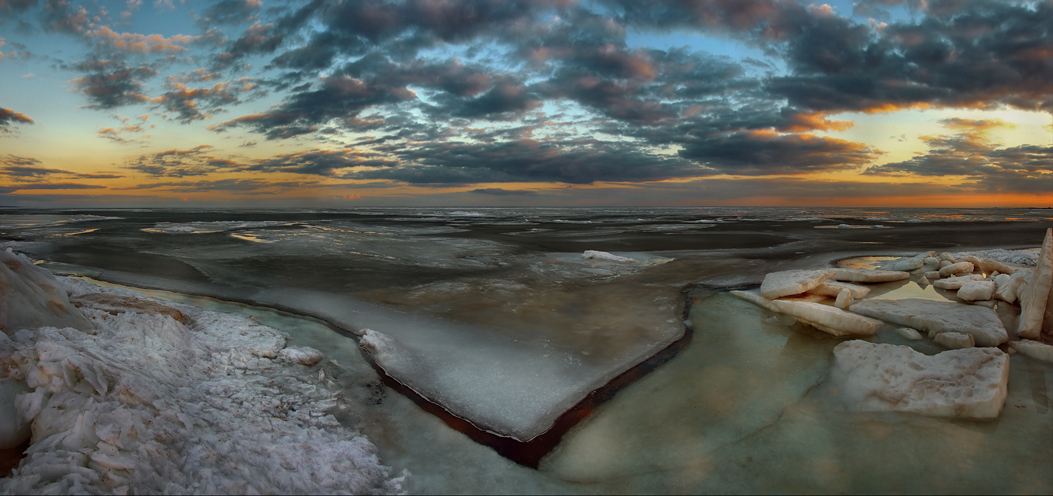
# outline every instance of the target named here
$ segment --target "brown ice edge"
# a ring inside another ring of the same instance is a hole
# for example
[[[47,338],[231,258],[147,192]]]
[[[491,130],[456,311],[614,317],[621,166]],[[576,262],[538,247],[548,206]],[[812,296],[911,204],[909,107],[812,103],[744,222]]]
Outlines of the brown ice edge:
[[[95,283],[101,283],[135,289],[166,291],[277,310],[321,323],[330,329],[359,343],[359,352],[378,374],[383,384],[411,400],[422,409],[440,419],[448,426],[467,436],[475,442],[489,447],[502,456],[516,463],[530,468],[537,469],[541,459],[556,447],[567,432],[590,414],[594,409],[615,396],[618,391],[640,379],[677,355],[690,344],[693,334],[692,326],[684,325],[684,335],[649,357],[623,371],[598,388],[593,390],[571,407],[558,416],[549,429],[528,441],[522,441],[496,432],[452,413],[440,404],[429,399],[387,373],[360,345],[361,336],[321,316],[298,309],[278,304],[263,304],[247,298],[219,297],[208,293],[171,289],[157,285],[137,284],[108,280],[101,275],[89,276],[73,272],[55,271],[56,276],[73,277]],[[700,285],[690,284],[681,289],[682,321],[688,320],[691,307],[692,294]]]

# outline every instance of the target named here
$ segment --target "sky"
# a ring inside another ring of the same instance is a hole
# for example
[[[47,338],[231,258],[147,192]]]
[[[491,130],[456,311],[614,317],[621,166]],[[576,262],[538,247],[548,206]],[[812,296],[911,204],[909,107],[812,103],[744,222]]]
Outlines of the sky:
[[[160,0],[0,0],[0,207],[152,207],[561,206],[788,206],[1053,207],[1053,1],[868,0],[821,3],[767,0],[421,1]]]

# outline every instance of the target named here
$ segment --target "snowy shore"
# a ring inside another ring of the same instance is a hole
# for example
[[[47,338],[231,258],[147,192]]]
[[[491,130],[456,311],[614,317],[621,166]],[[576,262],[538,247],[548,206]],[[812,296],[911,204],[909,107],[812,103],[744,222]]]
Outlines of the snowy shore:
[[[55,278],[23,257],[4,251],[1,268],[8,291],[17,289],[39,309],[56,308],[67,315],[75,302],[88,321],[73,325],[24,328],[11,320],[12,308],[0,307],[0,386],[1,423],[0,441],[12,448],[32,436],[25,458],[10,476],[0,479],[1,493],[401,493],[406,474],[395,474],[378,459],[375,446],[360,433],[339,423],[330,411],[346,407],[320,353],[310,348],[286,346],[287,335],[240,315],[217,313],[69,278]],[[31,305],[19,300],[23,320]]]

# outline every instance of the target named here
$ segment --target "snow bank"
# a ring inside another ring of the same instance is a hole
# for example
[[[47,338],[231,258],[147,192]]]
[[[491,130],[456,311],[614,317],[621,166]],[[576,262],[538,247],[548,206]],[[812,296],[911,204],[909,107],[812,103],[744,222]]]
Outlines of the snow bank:
[[[286,347],[286,335],[240,315],[216,313],[156,299],[152,303],[177,309],[190,323],[184,324],[167,314],[143,312],[147,305],[114,314],[114,307],[93,308],[93,298],[79,298],[97,334],[91,335],[73,328],[43,327],[19,330],[9,339],[0,339],[0,379],[25,385],[26,391],[13,397],[18,417],[31,422],[32,440],[25,459],[11,476],[0,480],[0,493],[400,493],[405,475],[393,478],[390,469],[379,462],[374,445],[352,428],[341,425],[329,412],[345,406],[326,363],[309,367],[298,362],[318,350]],[[76,297],[89,293],[131,297],[135,293],[70,279],[58,281]]]

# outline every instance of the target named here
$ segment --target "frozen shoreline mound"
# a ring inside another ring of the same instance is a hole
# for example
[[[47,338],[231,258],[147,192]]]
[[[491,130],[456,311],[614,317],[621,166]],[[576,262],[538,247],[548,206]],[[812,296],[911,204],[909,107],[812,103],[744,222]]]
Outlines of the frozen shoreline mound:
[[[330,412],[355,407],[344,402],[318,350],[287,346],[285,334],[243,316],[205,311],[195,307],[148,299],[127,290],[100,287],[80,280],[51,278],[59,292],[69,291],[96,332],[92,335],[72,327],[45,326],[19,329],[0,335],[1,403],[15,406],[0,419],[14,434],[31,432],[31,444],[15,473],[0,480],[0,493],[401,493],[405,474],[396,478],[378,459],[375,446],[357,431],[340,424]],[[130,307],[113,302],[139,301]]]

